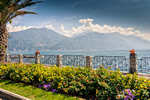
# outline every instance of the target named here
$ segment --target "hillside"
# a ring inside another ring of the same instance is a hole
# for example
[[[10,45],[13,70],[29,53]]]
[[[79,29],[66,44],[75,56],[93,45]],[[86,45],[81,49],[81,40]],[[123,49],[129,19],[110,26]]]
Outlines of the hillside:
[[[12,36],[10,40],[11,50],[18,50],[16,51],[20,50],[24,51],[25,50],[45,50],[56,44],[61,42],[63,40],[68,39],[68,38],[55,32],[51,30],[49,30],[45,28],[38,29],[34,28],[26,30],[23,31],[10,33],[12,34]]]
[[[16,51],[39,50],[64,50],[62,49],[71,50],[92,50],[111,49],[134,49],[150,49],[150,42],[138,37],[134,36],[128,36],[122,35],[118,33],[112,33],[106,34],[93,32],[84,34],[84,32],[82,35],[69,38],[59,34],[51,30],[44,28],[39,29],[33,28],[31,29],[30,29],[18,32],[11,33],[12,35],[11,40],[10,38],[11,51]]]
[[[149,49],[150,47],[150,42],[145,40],[138,37],[132,36],[128,36],[122,35],[118,33],[112,33],[108,34],[98,33],[92,32],[94,33],[89,33],[85,35],[79,36],[75,38],[70,39],[63,41],[62,42],[55,45],[51,48],[49,48],[54,50],[61,49],[65,49],[63,48],[70,50],[88,50],[86,49],[92,50],[109,49],[133,49],[131,48],[140,49]]]

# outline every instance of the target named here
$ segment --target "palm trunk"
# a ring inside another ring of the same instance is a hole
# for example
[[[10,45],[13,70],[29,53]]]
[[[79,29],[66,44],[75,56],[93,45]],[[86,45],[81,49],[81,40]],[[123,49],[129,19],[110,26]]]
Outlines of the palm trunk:
[[[5,55],[7,47],[7,42],[8,40],[7,35],[8,37],[6,25],[2,25],[0,28],[0,62],[5,62]]]

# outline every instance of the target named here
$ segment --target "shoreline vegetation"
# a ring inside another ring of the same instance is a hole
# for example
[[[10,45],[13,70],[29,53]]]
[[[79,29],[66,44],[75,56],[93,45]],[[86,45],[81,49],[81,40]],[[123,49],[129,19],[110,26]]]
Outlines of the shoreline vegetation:
[[[7,83],[14,84],[20,84],[20,83],[26,86],[31,86],[31,88],[36,90],[35,92],[39,91],[44,90],[47,94],[49,90],[50,91],[52,91],[50,93],[62,94],[66,94],[67,96],[64,100],[68,100],[66,98],[72,98],[68,96],[68,95],[73,96],[74,96],[75,99],[80,99],[77,97],[80,97],[84,99],[91,100],[95,99],[102,100],[106,99],[107,100],[129,100],[127,99],[135,100],[133,99],[145,100],[150,98],[150,80],[142,77],[138,78],[138,76],[136,73],[132,75],[132,74],[123,75],[118,68],[117,71],[112,71],[110,67],[106,69],[101,66],[98,69],[94,70],[88,66],[86,66],[80,67],[82,66],[75,67],[65,66],[67,67],[60,68],[54,65],[54,67],[45,67],[44,65],[36,64],[30,64],[8,63],[0,63],[0,76],[1,78],[0,83],[0,87],[7,85]],[[15,91],[19,91],[17,87]],[[37,97],[34,94],[33,95],[33,97]],[[25,86],[19,86],[23,88]],[[12,81],[7,81],[10,80]],[[44,94],[43,97],[44,99]],[[24,96],[27,97],[29,96]]]

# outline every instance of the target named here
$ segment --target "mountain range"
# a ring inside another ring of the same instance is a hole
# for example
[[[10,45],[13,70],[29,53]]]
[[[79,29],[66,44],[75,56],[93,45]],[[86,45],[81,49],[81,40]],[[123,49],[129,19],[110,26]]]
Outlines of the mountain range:
[[[16,32],[12,32],[11,35],[12,35],[10,39],[10,50],[13,51],[19,51],[38,50],[102,50],[100,49],[106,50],[111,49],[115,50],[120,49],[126,50],[127,49],[150,49],[150,42],[139,37],[134,36],[130,35],[130,36],[123,35],[119,33],[106,33],[108,34],[92,32],[87,33],[83,33],[77,36],[77,35],[72,37],[68,37],[58,34],[58,33],[48,29],[44,28],[39,29],[35,28],[31,28],[23,31]]]

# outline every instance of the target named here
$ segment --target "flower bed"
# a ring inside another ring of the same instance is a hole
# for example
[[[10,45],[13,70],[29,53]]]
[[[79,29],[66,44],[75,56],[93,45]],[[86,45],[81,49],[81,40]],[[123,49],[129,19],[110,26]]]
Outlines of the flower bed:
[[[137,74],[131,75],[133,74],[123,75],[122,75],[118,68],[117,71],[112,71],[111,68],[106,69],[101,66],[98,69],[94,70],[91,68],[87,66],[81,67],[66,67],[60,68],[56,66],[52,67],[47,67],[46,69],[43,65],[35,64],[17,64],[19,63],[12,64],[8,63],[6,64],[0,64],[0,77],[3,78],[12,80],[16,82],[22,82],[27,84],[31,84],[40,88],[50,91],[68,94],[70,95],[83,96],[94,96],[99,99],[101,100],[105,99],[112,100],[119,99],[119,100],[138,99],[147,99],[149,98],[150,90],[150,80],[146,80],[145,78],[138,78]]]

